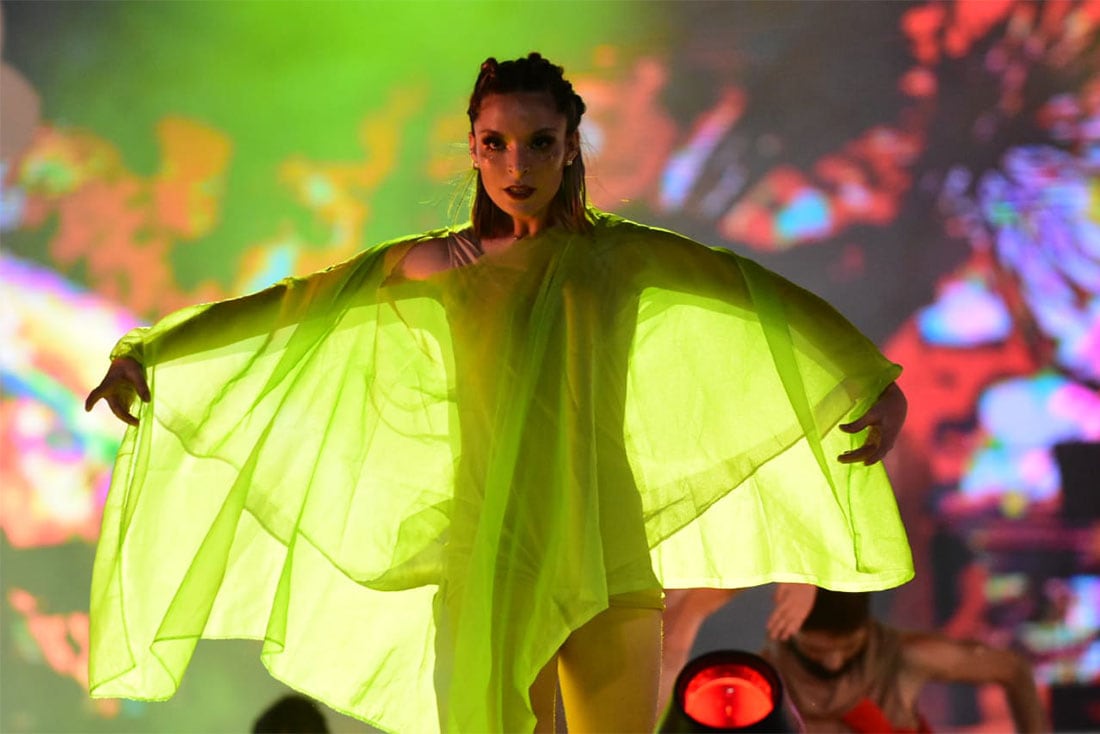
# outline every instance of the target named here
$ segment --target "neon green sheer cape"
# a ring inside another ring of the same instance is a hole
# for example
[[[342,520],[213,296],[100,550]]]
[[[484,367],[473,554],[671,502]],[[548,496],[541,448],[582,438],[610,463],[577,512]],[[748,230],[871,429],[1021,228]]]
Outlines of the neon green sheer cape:
[[[898,586],[913,575],[908,546],[884,469],[838,463],[835,456],[863,442],[835,428],[863,412],[900,371],[828,304],[742,257],[593,210],[594,233],[573,234],[554,228],[497,253],[417,282],[402,278],[394,268],[412,243],[453,234],[446,229],[381,245],[335,267],[238,299],[189,308],[127,335],[113,352],[142,361],[153,396],[119,449],[92,580],[90,685],[93,696],[162,699],[174,694],[199,638],[263,639],[262,660],[274,676],[335,708],[394,732],[530,731],[535,723],[526,694],[538,671],[573,630],[607,607],[609,595],[659,587],[741,587],[773,581],[804,581],[844,591]]]

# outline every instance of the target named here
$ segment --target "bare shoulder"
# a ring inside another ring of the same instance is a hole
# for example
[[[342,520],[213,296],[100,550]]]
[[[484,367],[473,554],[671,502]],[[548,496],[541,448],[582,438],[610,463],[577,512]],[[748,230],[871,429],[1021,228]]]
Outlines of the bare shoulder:
[[[900,638],[902,654],[907,661],[915,665],[923,665],[927,660],[932,659],[946,651],[953,651],[964,646],[962,643],[937,633],[919,631],[906,630],[897,632]]]
[[[966,660],[966,644],[935,633],[911,631],[899,631],[903,681],[907,680],[917,692],[927,681],[947,680],[951,678],[949,671],[959,660]]]
[[[411,280],[424,280],[451,267],[451,262],[448,239],[443,236],[415,241],[394,254],[397,262],[391,273]]]

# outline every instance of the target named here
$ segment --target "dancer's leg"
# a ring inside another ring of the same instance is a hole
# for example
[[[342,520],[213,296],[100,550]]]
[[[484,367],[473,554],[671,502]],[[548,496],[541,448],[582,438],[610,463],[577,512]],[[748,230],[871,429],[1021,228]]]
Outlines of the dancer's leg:
[[[560,680],[569,734],[585,734],[591,732],[652,732],[656,724],[656,698],[660,671],[661,615],[660,609],[612,606],[572,633],[559,652]]]
[[[557,705],[558,675],[558,658],[555,654],[539,673],[530,689],[530,695],[532,706],[536,719],[535,734],[553,734],[555,730],[555,714]]]

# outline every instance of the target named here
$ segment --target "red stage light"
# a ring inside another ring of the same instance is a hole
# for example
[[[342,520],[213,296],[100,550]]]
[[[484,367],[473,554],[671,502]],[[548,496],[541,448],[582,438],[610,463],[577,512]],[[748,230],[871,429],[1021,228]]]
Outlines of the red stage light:
[[[692,718],[711,727],[733,729],[750,726],[761,721],[774,710],[773,688],[769,681],[756,670],[745,665],[719,663],[697,672],[689,681],[684,691],[683,704],[684,711]]]
[[[659,723],[657,731],[662,734],[680,734],[703,732],[795,732],[803,729],[797,715],[784,704],[783,686],[777,672],[760,656],[740,650],[723,650],[702,655],[689,662],[677,677],[672,698]]]

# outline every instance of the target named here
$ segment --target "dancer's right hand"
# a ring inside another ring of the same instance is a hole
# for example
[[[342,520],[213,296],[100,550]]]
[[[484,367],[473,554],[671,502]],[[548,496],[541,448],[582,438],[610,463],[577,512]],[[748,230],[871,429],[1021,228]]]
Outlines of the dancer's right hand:
[[[132,358],[122,357],[112,361],[107,373],[99,385],[90,392],[85,401],[85,410],[89,412],[99,399],[105,399],[114,415],[129,425],[138,425],[138,419],[129,412],[135,392],[144,403],[150,401],[150,393],[142,365]]]

